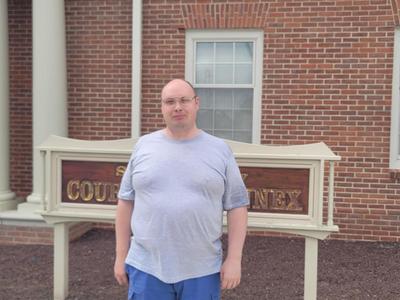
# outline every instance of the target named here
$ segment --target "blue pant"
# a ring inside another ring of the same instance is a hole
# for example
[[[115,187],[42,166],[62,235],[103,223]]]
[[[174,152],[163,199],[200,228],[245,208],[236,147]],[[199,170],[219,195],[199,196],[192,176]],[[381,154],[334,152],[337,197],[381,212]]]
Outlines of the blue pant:
[[[184,280],[176,283],[168,284],[149,274],[139,270],[130,265],[126,264],[126,269],[129,280],[128,300],[220,300],[220,274],[218,273],[196,278]]]

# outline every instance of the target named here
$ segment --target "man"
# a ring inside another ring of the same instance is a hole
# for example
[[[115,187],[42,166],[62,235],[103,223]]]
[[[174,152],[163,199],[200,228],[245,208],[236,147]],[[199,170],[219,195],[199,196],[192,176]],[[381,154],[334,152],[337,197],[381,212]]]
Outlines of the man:
[[[239,284],[241,276],[241,259],[247,224],[247,192],[232,153],[224,141],[199,130],[196,125],[196,116],[199,109],[199,100],[192,86],[186,80],[176,79],[167,83],[161,91],[162,112],[166,128],[141,137],[135,146],[126,171],[122,179],[116,215],[116,257],[114,269],[115,277],[120,285],[129,284],[128,299],[161,300],[191,300],[220,299],[220,289],[232,289]],[[222,234],[222,211],[227,209],[228,235],[228,250],[226,258],[222,265],[222,251],[220,238]]]

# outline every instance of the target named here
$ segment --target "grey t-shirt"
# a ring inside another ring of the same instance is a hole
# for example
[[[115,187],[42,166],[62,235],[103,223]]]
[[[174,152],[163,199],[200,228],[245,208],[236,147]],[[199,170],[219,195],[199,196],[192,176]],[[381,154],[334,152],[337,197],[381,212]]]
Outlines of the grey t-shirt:
[[[167,283],[173,283],[183,280],[208,275],[220,271],[222,256],[221,240],[223,210],[249,205],[247,192],[231,150],[224,141],[201,131],[194,138],[186,140],[175,140],[168,137],[161,130],[141,137],[135,147],[122,180],[120,190],[118,195],[119,199],[135,201],[131,223],[133,235],[126,263],[152,275]]]

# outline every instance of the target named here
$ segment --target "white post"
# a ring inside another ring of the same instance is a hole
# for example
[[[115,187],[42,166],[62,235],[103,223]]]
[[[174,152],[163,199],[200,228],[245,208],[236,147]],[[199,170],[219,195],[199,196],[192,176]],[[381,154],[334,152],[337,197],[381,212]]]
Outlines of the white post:
[[[14,209],[18,203],[14,200],[15,194],[10,189],[10,182],[9,178],[10,174],[9,167],[9,109],[9,68],[8,45],[8,15],[7,0],[0,0],[0,211]]]
[[[47,184],[49,175],[47,174],[46,169],[46,154],[45,150],[40,152],[42,165],[42,170],[44,177],[42,183],[41,196],[42,194],[42,207],[43,211],[46,211],[47,209],[47,205],[46,184]]]
[[[324,166],[325,162],[324,160],[320,160],[319,181],[319,198],[317,202],[318,202],[318,213],[317,211],[318,217],[318,226],[322,226],[323,222],[323,210],[324,184]]]
[[[131,127],[131,137],[136,138],[140,137],[141,131],[141,92],[142,60],[142,0],[132,0],[132,7],[133,10],[132,15],[132,94]]]
[[[17,209],[32,213],[40,208],[41,200],[43,197],[41,189],[44,178],[43,169],[41,163],[39,150],[35,148],[43,142],[49,135],[54,134],[62,136],[67,136],[67,85],[66,62],[65,19],[64,4],[64,0],[33,0],[32,5],[32,18],[33,44],[32,48],[33,56],[33,130],[33,192],[27,197],[27,202],[20,205]]]
[[[333,198],[334,190],[334,162],[332,161],[330,161],[329,172],[329,182],[328,201],[328,218],[327,225],[329,226],[333,226],[333,206],[334,202]]]
[[[54,300],[64,300],[68,295],[69,268],[69,238],[68,223],[58,223],[54,225]]]
[[[315,300],[317,295],[317,276],[318,254],[318,239],[309,237],[305,237],[305,256],[304,289],[304,300]]]

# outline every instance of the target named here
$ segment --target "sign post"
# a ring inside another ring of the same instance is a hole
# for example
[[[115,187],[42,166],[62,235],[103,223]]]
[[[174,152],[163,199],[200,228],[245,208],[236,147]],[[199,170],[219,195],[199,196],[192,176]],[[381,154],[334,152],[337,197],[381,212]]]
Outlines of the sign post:
[[[305,237],[305,262],[304,299],[311,300],[316,299],[317,289],[317,274],[318,240],[326,238],[330,233],[338,231],[338,227],[333,224],[334,162],[340,160],[324,143],[290,146],[274,146],[256,145],[230,141],[226,141],[232,149],[238,164],[250,198],[248,217],[248,228],[254,230],[266,230],[301,235]],[[69,246],[68,229],[70,224],[74,222],[114,222],[119,184],[134,146],[136,139],[129,139],[109,141],[89,141],[77,140],[55,136],[50,136],[39,148],[42,154],[45,179],[42,203],[43,207],[42,215],[46,222],[54,225],[54,300],[64,300],[68,294],[68,252]],[[326,178],[329,185],[324,198],[324,182]],[[326,222],[323,222],[324,212],[323,205],[325,200],[327,209],[325,216]],[[325,165],[330,169],[325,176]],[[223,222],[226,224],[226,214]]]

